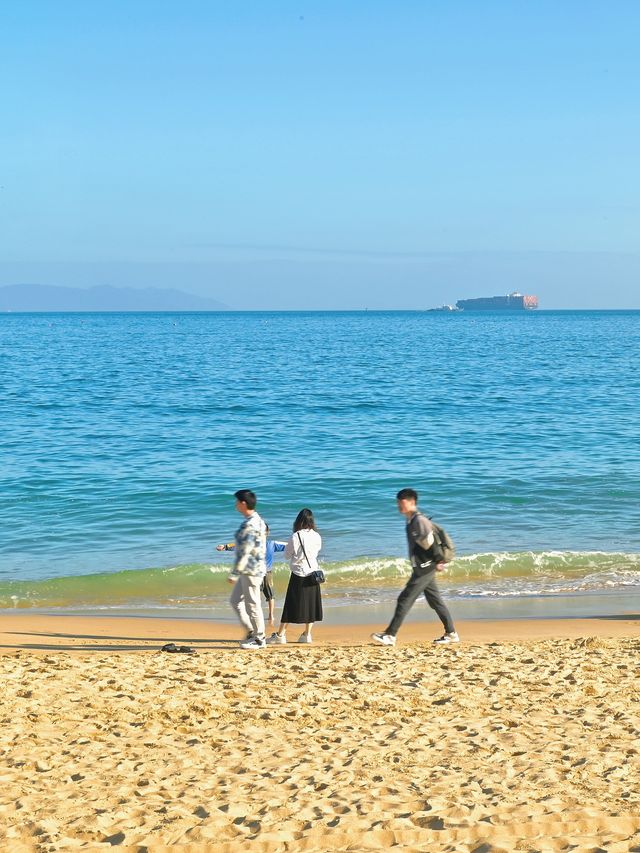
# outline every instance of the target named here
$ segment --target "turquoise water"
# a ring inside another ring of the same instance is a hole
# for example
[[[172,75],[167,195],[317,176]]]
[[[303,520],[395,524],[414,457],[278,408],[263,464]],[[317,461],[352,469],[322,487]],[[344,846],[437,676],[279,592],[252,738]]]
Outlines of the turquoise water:
[[[417,312],[143,314],[7,314],[0,316],[0,403],[2,414],[0,472],[0,607],[210,609],[223,606],[228,555],[215,553],[215,543],[229,540],[240,518],[233,511],[233,490],[254,487],[275,538],[285,539],[300,506],[313,507],[323,536],[328,596],[335,607],[392,600],[405,573],[403,519],[396,513],[394,495],[405,484],[418,488],[423,508],[449,528],[460,554],[444,583],[452,599],[507,600],[594,595],[622,596],[633,609],[640,586],[640,444],[638,440],[640,312],[544,312],[437,315]]]

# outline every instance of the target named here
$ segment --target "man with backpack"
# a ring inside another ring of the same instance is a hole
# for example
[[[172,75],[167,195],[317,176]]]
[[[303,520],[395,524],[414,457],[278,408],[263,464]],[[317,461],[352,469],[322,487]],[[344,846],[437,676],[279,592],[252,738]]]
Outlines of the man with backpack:
[[[406,488],[399,491],[396,497],[399,512],[405,516],[409,555],[412,568],[412,573],[405,587],[398,598],[393,618],[384,632],[372,634],[372,639],[383,645],[395,645],[397,632],[409,611],[419,596],[423,593],[428,604],[437,614],[444,626],[445,635],[433,641],[437,644],[459,643],[459,637],[455,629],[450,613],[443,600],[436,582],[436,572],[444,570],[446,562],[452,558],[453,546],[447,535],[417,509],[418,494],[414,489]]]

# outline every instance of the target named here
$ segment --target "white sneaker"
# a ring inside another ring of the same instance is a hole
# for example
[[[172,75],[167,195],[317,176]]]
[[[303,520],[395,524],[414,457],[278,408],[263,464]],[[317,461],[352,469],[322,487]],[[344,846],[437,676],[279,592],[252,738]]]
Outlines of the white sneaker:
[[[306,634],[307,633],[304,633],[298,638],[297,643],[304,644],[311,644],[312,640],[311,636]]]
[[[371,636],[374,641],[383,645],[395,646],[396,642],[396,636],[385,633],[372,633]]]
[[[271,636],[267,638],[266,643],[271,645],[274,644],[286,644],[287,642],[286,635],[284,634],[281,635],[274,631]]]
[[[441,644],[456,643],[461,642],[457,633],[454,631],[449,633],[445,633],[442,637],[438,638],[433,641],[436,644]]]
[[[265,648],[266,646],[266,640],[263,638],[252,637],[251,639],[247,639],[239,644],[241,649],[250,650]]]

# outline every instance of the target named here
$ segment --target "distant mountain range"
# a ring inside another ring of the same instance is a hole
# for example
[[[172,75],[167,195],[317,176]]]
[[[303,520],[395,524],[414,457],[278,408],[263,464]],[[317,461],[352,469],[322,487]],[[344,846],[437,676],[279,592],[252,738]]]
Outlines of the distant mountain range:
[[[0,287],[0,312],[60,312],[73,311],[83,312],[106,311],[214,311],[228,309],[228,306],[215,300],[172,289],[147,288],[143,289],[97,286],[86,289],[35,284],[19,284]]]

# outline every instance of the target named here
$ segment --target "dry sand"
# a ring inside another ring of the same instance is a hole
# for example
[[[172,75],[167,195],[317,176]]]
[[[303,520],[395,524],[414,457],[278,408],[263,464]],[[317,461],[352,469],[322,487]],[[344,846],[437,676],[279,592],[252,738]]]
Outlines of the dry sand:
[[[640,712],[638,686],[640,623],[637,618],[460,624],[463,641],[459,646],[432,647],[436,625],[407,625],[396,649],[363,644],[370,628],[318,628],[318,645],[277,647],[257,652],[242,652],[233,641],[239,630],[214,623],[129,619],[83,619],[19,616],[0,617],[2,696],[0,711],[0,850],[13,852],[85,849],[160,850],[177,844],[181,850],[246,851],[474,851],[640,851]],[[199,656],[170,655],[156,650],[165,640],[188,641],[199,649]]]

